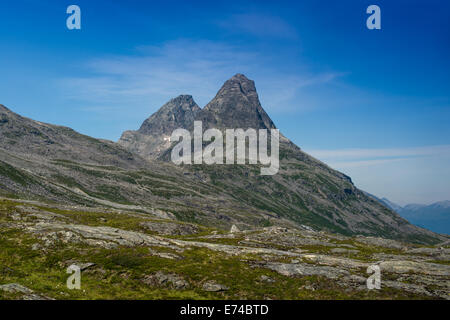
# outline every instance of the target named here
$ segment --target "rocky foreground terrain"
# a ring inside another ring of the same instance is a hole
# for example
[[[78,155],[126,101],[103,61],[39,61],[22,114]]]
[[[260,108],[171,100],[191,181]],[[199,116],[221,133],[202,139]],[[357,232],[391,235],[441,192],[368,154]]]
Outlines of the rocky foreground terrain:
[[[177,221],[169,216],[162,218],[163,212],[153,214],[124,210],[52,205],[37,202],[0,199],[0,299],[235,299],[450,299],[450,245],[449,241],[433,246],[417,245],[379,238],[358,236],[350,237],[311,230],[307,227],[299,228],[267,227],[241,231],[234,225],[228,233],[219,229]],[[66,287],[67,267],[74,264],[81,268],[81,290],[70,290]],[[381,289],[368,290],[366,285],[367,267],[378,264],[381,271]]]

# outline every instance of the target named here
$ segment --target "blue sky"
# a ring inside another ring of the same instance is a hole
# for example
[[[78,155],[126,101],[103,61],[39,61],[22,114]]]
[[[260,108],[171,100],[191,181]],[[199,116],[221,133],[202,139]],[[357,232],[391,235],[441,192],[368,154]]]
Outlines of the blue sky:
[[[41,121],[65,125],[95,137],[117,140],[123,131],[138,128],[141,122],[168,100],[180,94],[192,94],[199,105],[204,106],[214,95],[224,81],[236,73],[243,73],[255,81],[263,106],[283,133],[306,151],[351,176],[358,187],[401,204],[413,202],[426,203],[450,198],[450,40],[449,2],[442,1],[203,1],[107,1],[16,0],[0,2],[0,102],[16,112]],[[71,3],[81,6],[82,30],[66,29],[66,9]],[[366,29],[366,8],[372,4],[380,5],[382,30]]]

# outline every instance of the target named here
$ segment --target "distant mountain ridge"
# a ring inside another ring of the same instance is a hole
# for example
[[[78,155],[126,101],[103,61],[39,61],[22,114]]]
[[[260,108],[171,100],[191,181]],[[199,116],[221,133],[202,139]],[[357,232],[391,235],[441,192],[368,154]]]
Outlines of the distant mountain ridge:
[[[433,203],[428,205],[422,204],[410,204],[403,206],[398,205],[390,201],[386,198],[382,198],[381,201],[410,222],[421,227],[426,228],[435,232],[446,234],[450,234],[450,201],[446,200]]]

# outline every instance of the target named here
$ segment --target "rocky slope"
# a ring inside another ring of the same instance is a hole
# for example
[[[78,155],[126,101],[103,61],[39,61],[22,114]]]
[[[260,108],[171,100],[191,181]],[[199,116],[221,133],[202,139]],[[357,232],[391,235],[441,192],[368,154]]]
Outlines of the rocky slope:
[[[254,82],[241,75],[236,75],[225,83],[216,96],[205,108],[200,109],[190,96],[181,96],[172,100],[143,123],[139,131],[125,134],[129,140],[121,139],[120,144],[87,137],[67,128],[43,123],[22,117],[2,106],[0,110],[0,195],[58,203],[132,210],[150,213],[158,213],[163,217],[175,217],[180,220],[228,230],[235,223],[239,229],[247,230],[265,226],[306,227],[348,235],[360,234],[370,236],[379,236],[421,243],[439,243],[447,238],[410,224],[392,211],[356,188],[348,177],[306,154],[286,138],[281,135],[280,148],[280,172],[273,176],[261,176],[259,165],[212,165],[176,166],[166,158],[173,146],[166,138],[174,128],[180,126],[191,130],[193,120],[205,120],[204,129],[215,126],[222,130],[233,123],[235,127],[275,128],[273,123],[260,105]]]
[[[21,157],[25,159],[37,161],[45,161],[49,159],[57,159],[74,161],[97,165],[110,165],[129,169],[143,166],[145,162],[142,158],[128,151],[124,148],[110,141],[95,139],[81,134],[67,127],[53,125],[44,123],[23,117],[11,111],[3,105],[0,105],[0,148],[7,152]]]
[[[259,167],[244,165],[204,165],[186,166],[185,170],[202,177],[204,181],[211,183],[240,202],[274,214],[274,217],[287,219],[296,223],[344,234],[360,233],[420,241],[428,241],[435,236],[429,232],[411,225],[391,210],[356,188],[350,178],[308,155],[281,134],[280,143],[280,170],[278,174],[268,177],[259,176]],[[126,132],[118,143],[150,160],[162,160],[170,162],[170,153],[173,146],[168,139],[173,127],[184,128],[192,131],[194,120],[202,121],[203,129],[216,128],[221,130],[238,128],[273,129],[275,125],[261,106],[254,82],[241,74],[237,74],[225,83],[210,103],[200,110],[195,107],[195,112],[190,113],[191,117],[174,122],[160,116],[167,108],[167,104],[148,119],[158,119],[158,127],[153,125],[154,130],[141,131],[150,121],[145,121],[139,131],[132,136]],[[164,145],[160,144],[156,152],[149,152],[147,141],[161,139],[167,139]],[[177,98],[168,103],[173,111],[181,108],[183,99]],[[191,100],[190,105],[198,106]]]

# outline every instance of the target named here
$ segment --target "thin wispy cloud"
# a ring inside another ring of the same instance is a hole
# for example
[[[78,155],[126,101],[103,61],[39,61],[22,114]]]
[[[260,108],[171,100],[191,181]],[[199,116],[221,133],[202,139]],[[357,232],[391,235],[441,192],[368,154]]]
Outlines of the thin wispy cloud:
[[[393,148],[371,149],[366,148],[356,149],[347,149],[325,150],[309,150],[309,153],[320,159],[337,161],[342,160],[369,159],[392,158],[407,158],[414,157],[433,156],[450,155],[450,145],[441,145],[439,146],[411,147],[409,148]]]
[[[305,150],[331,167],[345,173],[350,176],[358,187],[375,195],[388,198],[403,205],[411,202],[428,203],[450,199],[450,169],[448,165],[450,158],[450,145],[439,145],[435,146],[427,146],[403,148],[384,148],[380,149],[374,148],[322,150]]]
[[[192,94],[199,105],[204,106],[215,94],[225,80],[237,73],[243,73],[255,80],[267,112],[280,112],[298,107],[295,103],[296,97],[303,88],[328,84],[346,73],[336,72],[290,74],[271,68],[266,56],[225,43],[184,39],[164,43],[160,46],[139,46],[133,55],[107,56],[86,61],[85,67],[89,72],[89,76],[64,78],[60,83],[68,92],[68,97],[80,101],[81,105],[98,106],[90,110],[101,112],[105,110],[102,105],[114,110],[114,106],[132,108],[152,107],[154,112],[169,99],[181,94]]]
[[[394,159],[386,159],[364,160],[351,161],[331,162],[327,162],[328,165],[334,168],[341,170],[350,169],[348,168],[366,167],[383,165],[395,162],[403,161],[407,159],[408,158],[396,158]]]

